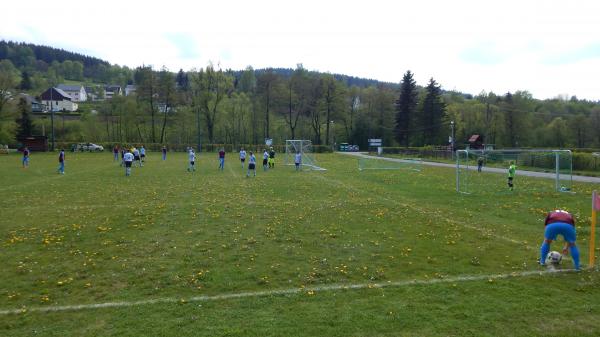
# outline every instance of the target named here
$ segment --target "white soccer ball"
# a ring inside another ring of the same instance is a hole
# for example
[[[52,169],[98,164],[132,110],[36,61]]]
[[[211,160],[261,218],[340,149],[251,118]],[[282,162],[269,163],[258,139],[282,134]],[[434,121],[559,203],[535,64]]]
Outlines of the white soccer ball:
[[[554,265],[558,265],[561,263],[562,259],[562,254],[556,251],[553,251],[549,252],[546,258],[546,263]]]

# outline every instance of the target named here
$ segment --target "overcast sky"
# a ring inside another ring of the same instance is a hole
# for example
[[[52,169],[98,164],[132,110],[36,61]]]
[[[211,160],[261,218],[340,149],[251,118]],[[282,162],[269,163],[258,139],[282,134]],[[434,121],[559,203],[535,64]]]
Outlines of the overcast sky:
[[[404,1],[355,0],[335,1],[320,0],[284,1],[239,0],[231,1],[110,1],[54,1],[3,1],[0,23],[0,38],[42,44],[95,56],[113,63],[133,67],[148,63],[158,69],[164,65],[173,71],[204,67],[211,61],[222,68],[242,69],[249,65],[255,68],[272,67],[294,68],[300,62],[308,69],[376,79],[391,82],[400,82],[404,73],[411,69],[418,84],[423,85],[432,77],[445,89],[477,94],[484,90],[501,94],[525,89],[540,99],[566,95],[600,101],[600,1],[509,0],[499,1],[438,0]]]

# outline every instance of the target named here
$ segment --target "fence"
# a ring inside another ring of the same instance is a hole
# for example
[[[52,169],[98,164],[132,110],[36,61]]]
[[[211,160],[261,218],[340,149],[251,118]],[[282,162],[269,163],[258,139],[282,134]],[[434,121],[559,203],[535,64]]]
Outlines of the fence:
[[[94,144],[103,146],[106,151],[112,151],[115,145],[119,147],[139,147],[142,145],[149,151],[161,151],[162,147],[166,146],[169,152],[184,152],[190,147],[194,148],[197,152],[197,144],[170,144],[148,143],[127,143],[105,142],[99,142]],[[263,144],[256,145],[250,144],[201,144],[200,152],[217,152],[222,148],[224,148],[226,152],[238,152],[242,147],[248,151],[261,151],[270,147]],[[321,145],[313,145],[313,152],[320,153],[332,152],[331,146]],[[69,150],[73,144],[77,144],[79,142],[56,142],[56,149],[64,148]],[[274,144],[273,147],[276,152],[281,153],[285,152],[285,144]]]

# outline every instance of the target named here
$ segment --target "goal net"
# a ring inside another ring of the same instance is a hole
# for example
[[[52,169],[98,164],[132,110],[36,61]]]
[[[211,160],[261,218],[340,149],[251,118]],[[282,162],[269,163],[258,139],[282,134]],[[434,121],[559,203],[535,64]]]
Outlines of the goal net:
[[[313,170],[327,170],[317,165],[315,158],[312,143],[310,140],[286,140],[285,156],[284,161],[284,165],[295,165],[295,155],[299,152],[301,156],[301,164],[302,168],[307,168]]]
[[[367,158],[363,157],[358,159],[358,167],[359,171],[368,170],[404,170],[421,171],[422,167],[422,160],[419,158],[393,158],[375,157],[371,157]]]
[[[527,150],[514,149],[510,150],[456,150],[456,191],[462,193],[485,192],[495,192],[508,191],[507,177],[509,167],[513,162],[516,166],[516,174],[514,180],[514,189],[524,191],[549,191],[568,192],[572,191],[572,154],[570,150]]]

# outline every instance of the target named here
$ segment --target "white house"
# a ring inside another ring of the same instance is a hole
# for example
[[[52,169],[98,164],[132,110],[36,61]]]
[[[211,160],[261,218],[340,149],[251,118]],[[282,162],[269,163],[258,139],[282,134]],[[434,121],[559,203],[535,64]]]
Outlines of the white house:
[[[127,85],[125,88],[125,96],[128,96],[136,92],[136,88],[137,89],[135,85]]]
[[[71,96],[73,102],[82,102],[87,101],[87,94],[86,90],[83,86],[79,85],[73,85],[59,84],[56,89],[59,89]]]
[[[52,111],[68,111],[72,112],[78,110],[78,104],[72,101],[72,97],[62,90],[57,88],[50,88],[40,95],[41,100],[42,104],[45,104]]]

